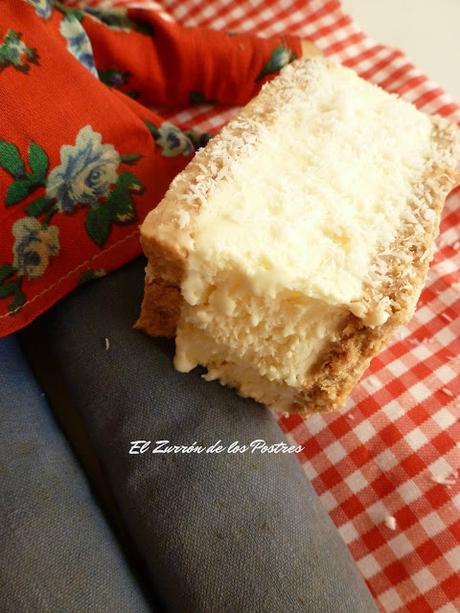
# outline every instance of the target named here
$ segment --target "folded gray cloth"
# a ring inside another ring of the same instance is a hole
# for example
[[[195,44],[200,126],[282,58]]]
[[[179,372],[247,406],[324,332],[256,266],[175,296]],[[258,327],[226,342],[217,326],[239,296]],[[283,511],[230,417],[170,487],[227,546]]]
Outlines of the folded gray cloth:
[[[156,609],[147,603],[136,579],[131,572],[119,545],[92,495],[86,478],[56,422],[41,388],[35,380],[14,337],[0,340],[0,553],[0,613],[111,613],[118,611],[125,613],[142,613]]]
[[[147,564],[153,588],[167,610],[183,613],[219,613],[338,612],[369,613],[377,609],[345,546],[293,455],[249,453],[191,454],[129,454],[131,440],[167,440],[176,445],[210,445],[220,440],[225,447],[234,441],[246,444],[258,438],[273,444],[286,439],[268,410],[216,383],[204,382],[197,371],[184,375],[175,371],[172,364],[173,341],[149,338],[131,327],[137,316],[143,289],[143,261],[138,261],[104,278],[82,287],[22,333],[22,344],[59,415],[75,407],[106,473],[129,534]],[[61,381],[61,391],[53,396],[53,380]]]

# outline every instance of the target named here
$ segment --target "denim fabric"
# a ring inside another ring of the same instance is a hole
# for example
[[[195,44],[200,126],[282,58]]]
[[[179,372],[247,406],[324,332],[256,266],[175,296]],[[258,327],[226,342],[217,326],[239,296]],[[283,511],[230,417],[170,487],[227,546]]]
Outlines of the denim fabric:
[[[376,607],[345,546],[304,475],[296,458],[288,455],[230,454],[208,455],[129,454],[130,441],[167,439],[172,443],[209,445],[220,439],[225,446],[236,440],[247,443],[257,438],[276,443],[284,438],[276,422],[263,407],[214,382],[206,383],[197,371],[185,375],[175,371],[172,364],[173,342],[149,338],[131,327],[137,316],[143,289],[143,261],[138,261],[107,277],[85,286],[39,320],[22,335],[22,343],[53,402],[52,377],[63,379],[66,394],[54,397],[55,410],[64,411],[71,403],[76,405],[107,472],[114,493],[134,541],[147,562],[154,588],[170,611],[185,613],[273,613],[284,612],[371,613]]]
[[[90,492],[85,478],[62,433],[57,427],[43,393],[30,372],[14,337],[0,340],[0,553],[0,613],[101,613],[119,611],[137,613],[152,610],[146,603],[137,583],[130,571],[115,539]]]

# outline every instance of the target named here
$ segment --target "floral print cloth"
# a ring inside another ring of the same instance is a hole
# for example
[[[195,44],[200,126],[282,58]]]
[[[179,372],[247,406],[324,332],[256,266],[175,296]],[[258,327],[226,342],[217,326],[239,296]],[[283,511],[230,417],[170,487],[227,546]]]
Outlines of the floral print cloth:
[[[188,28],[163,20],[156,11],[144,9],[75,9],[50,0],[3,0],[0,27],[0,98],[3,104],[0,127],[0,337],[21,328],[79,284],[121,266],[141,252],[137,226],[162,197],[172,179],[188,163],[197,148],[204,146],[212,135],[183,130],[164,119],[151,108],[205,104],[241,105],[247,103],[267,80],[301,53],[299,38],[279,36],[261,40],[253,35]]]

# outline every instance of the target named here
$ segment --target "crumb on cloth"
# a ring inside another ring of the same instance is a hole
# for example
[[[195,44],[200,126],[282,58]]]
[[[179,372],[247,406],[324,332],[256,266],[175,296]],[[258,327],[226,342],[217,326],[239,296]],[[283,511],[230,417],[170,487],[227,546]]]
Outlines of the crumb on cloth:
[[[390,515],[389,515],[384,519],[385,526],[391,530],[395,530],[396,528],[396,520],[394,516]]]
[[[457,481],[457,472],[452,471],[447,473],[441,473],[437,474],[433,473],[431,476],[432,481],[438,484],[445,485],[454,485]]]

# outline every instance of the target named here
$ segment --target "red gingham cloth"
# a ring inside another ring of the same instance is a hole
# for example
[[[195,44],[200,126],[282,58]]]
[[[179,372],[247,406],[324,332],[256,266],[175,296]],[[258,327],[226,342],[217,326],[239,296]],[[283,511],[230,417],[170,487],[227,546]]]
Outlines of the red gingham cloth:
[[[429,278],[413,320],[395,336],[390,346],[375,359],[342,413],[311,416],[305,420],[297,417],[281,418],[279,423],[292,439],[305,447],[298,458],[352,554],[380,608],[386,612],[401,611],[454,613],[460,611],[460,479],[456,476],[460,465],[460,339],[460,189],[448,199],[444,212],[437,253],[431,267]],[[197,25],[232,31],[252,31],[264,36],[280,33],[298,34],[314,42],[325,54],[357,71],[361,76],[403,97],[427,113],[439,113],[460,124],[460,107],[413,65],[402,52],[373,43],[342,10],[338,0],[164,0],[160,2],[94,1],[90,4],[117,6],[148,6],[160,11],[165,19],[175,19],[187,25]],[[168,114],[180,126],[217,130],[234,114],[235,110],[207,106]]]

